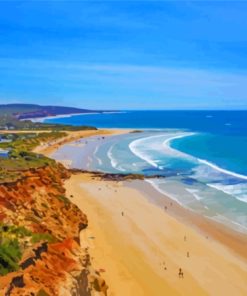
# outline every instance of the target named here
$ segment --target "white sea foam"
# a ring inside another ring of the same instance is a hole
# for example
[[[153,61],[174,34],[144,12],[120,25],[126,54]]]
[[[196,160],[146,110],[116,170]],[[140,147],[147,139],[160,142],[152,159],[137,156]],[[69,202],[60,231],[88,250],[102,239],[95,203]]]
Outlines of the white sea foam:
[[[198,162],[208,166],[224,174],[233,176],[234,177],[242,179],[247,180],[247,176],[230,171],[225,169],[221,168],[215,164],[212,163],[206,160],[198,158],[195,157],[177,150],[170,147],[169,144],[170,144],[172,140],[185,137],[188,136],[194,135],[196,133],[188,133],[184,134],[172,137],[167,139],[163,142],[163,146],[167,149],[169,149],[175,153],[176,153],[181,156],[192,158],[196,159]]]
[[[145,179],[146,182],[152,185],[154,189],[158,191],[160,193],[166,196],[175,201],[180,205],[186,208],[187,208],[184,204],[179,201],[175,196],[161,189],[155,180],[147,179]]]
[[[170,137],[163,142],[162,145],[166,152],[167,153],[171,154],[173,156],[181,157],[186,158],[190,158],[188,159],[192,160],[196,158],[188,154],[175,149],[170,146],[171,141],[175,140],[176,139],[182,138],[195,135],[197,133],[183,133],[179,135],[177,135]]]
[[[132,152],[134,154],[148,163],[152,166],[156,168],[163,169],[164,167],[158,165],[159,160],[153,158],[152,151],[157,151],[163,153],[167,155],[171,154],[175,156],[174,154],[182,156],[187,155],[176,150],[171,148],[168,144],[171,140],[187,136],[192,135],[192,133],[185,133],[178,135],[174,136],[173,132],[172,136],[165,140],[164,142],[160,143],[160,141],[154,141],[157,140],[162,139],[167,136],[172,135],[170,134],[164,134],[153,136],[151,136],[135,140],[129,144],[129,148]],[[142,148],[143,147],[151,149],[151,153],[149,153]]]
[[[207,185],[215,189],[223,192],[234,197],[243,202],[247,203],[247,185],[246,183],[230,185],[226,185],[219,183],[208,183]]]
[[[198,196],[198,192],[201,192],[199,190],[195,189],[186,188],[186,192],[187,191],[195,197],[197,201],[198,200],[199,201],[203,199],[203,197],[199,195]]]
[[[218,213],[216,213],[216,215],[212,217],[207,217],[210,218],[212,220],[219,222],[226,225],[226,224],[233,227],[234,226],[235,231],[237,227],[238,231],[245,233],[247,232],[247,227],[242,224],[241,224]]]
[[[163,142],[163,146],[167,149],[169,149],[175,153],[178,153],[178,155],[186,157],[188,157],[196,159],[198,162],[208,166],[222,173],[233,176],[234,177],[242,179],[247,180],[247,176],[230,171],[225,169],[221,168],[215,164],[212,163],[206,160],[198,158],[195,157],[177,150],[170,147],[169,144],[170,144],[172,140],[185,137],[188,136],[194,135],[196,133],[184,133],[184,134],[172,137],[167,139]]]
[[[120,171],[125,172],[126,170],[118,166],[118,162],[117,159],[114,158],[113,155],[112,151],[115,145],[112,145],[109,150],[108,149],[107,155],[110,160],[112,167]]]
[[[208,161],[198,158],[196,159],[201,163],[210,167],[224,174],[233,176],[234,177],[241,179],[247,180],[247,176],[233,172],[225,169],[221,168],[218,166]]]
[[[159,139],[165,136],[164,135],[152,136],[136,140],[130,143],[129,148],[135,155],[144,160],[148,163],[154,167],[162,169],[162,167],[158,165],[157,161],[152,154],[152,146],[154,149],[153,153],[158,150],[162,152],[167,156],[176,157],[186,158],[194,162],[198,163],[197,171],[198,169],[203,174],[198,176],[201,179],[206,177],[209,186],[226,193],[234,197],[243,202],[247,202],[247,184],[228,185],[224,185],[220,183],[212,184],[208,181],[212,179],[213,176],[218,178],[221,174],[231,176],[243,180],[247,180],[247,176],[243,175],[221,168],[214,164],[207,161],[190,155],[177,150],[173,148],[169,145],[173,140],[184,137],[194,135],[194,133],[183,133],[181,134],[170,134],[161,145]],[[189,190],[186,190],[193,195],[197,200],[201,200],[204,198],[193,189]],[[157,188],[156,189],[160,191],[160,188],[155,184],[152,185]],[[147,146],[150,149],[147,153]],[[161,147],[157,147],[158,144]]]
[[[91,163],[92,163],[92,159],[89,155],[88,160],[86,167],[89,168]]]
[[[78,113],[64,114],[51,116],[41,117],[33,118],[29,118],[21,119],[21,121],[27,120],[31,120],[33,122],[43,122],[47,119],[65,118],[69,118],[75,116],[84,115],[99,114],[95,112],[91,112],[93,113]]]
[[[98,153],[99,146],[96,146],[95,151],[94,149],[93,155],[96,159],[101,167],[102,163],[103,164],[102,160],[98,157],[96,155],[97,151]]]
[[[149,154],[144,152],[137,148],[142,145],[145,140],[155,138],[160,138],[160,134],[159,136],[155,136],[147,137],[132,141],[129,145],[129,148],[133,154],[142,159],[148,163],[152,166],[156,168],[158,168],[158,166],[156,162],[151,158]]]
[[[29,118],[21,119],[21,121],[27,120],[31,120],[33,122],[43,122],[48,119],[65,118],[69,118],[75,116],[87,115],[104,114],[113,114],[118,113],[116,114],[123,113],[127,113],[123,111],[119,111],[113,112],[115,111],[110,112],[104,111],[106,112],[95,112],[79,113],[63,114],[51,116],[41,117],[33,118]]]

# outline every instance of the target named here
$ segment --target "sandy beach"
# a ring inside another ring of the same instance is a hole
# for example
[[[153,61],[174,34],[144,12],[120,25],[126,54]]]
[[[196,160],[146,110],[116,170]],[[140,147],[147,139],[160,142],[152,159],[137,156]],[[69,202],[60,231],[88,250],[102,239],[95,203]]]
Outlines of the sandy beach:
[[[159,194],[145,181],[131,181],[125,182],[103,181],[89,173],[76,173],[65,184],[67,195],[88,217],[89,227],[81,232],[82,247],[88,247],[92,260],[92,264],[104,277],[109,287],[108,295],[148,295],[158,296],[170,295],[247,295],[247,253],[244,247],[247,241],[246,237],[220,226],[216,223],[210,222],[195,215],[174,203],[170,204],[170,199],[162,197],[168,209],[161,207]],[[63,144],[85,137],[100,134],[109,135],[128,132],[124,130],[100,130],[97,131],[72,132],[55,143],[50,143],[49,147],[40,146],[35,151],[50,155]]]
[[[67,195],[71,196],[71,201],[78,205],[87,215],[89,220],[89,228],[81,233],[84,242],[88,246],[93,259],[94,266],[99,270],[103,270],[104,276],[109,286],[109,295],[247,295],[247,266],[246,261],[238,256],[220,243],[213,239],[209,239],[203,234],[176,219],[157,206],[149,202],[141,192],[128,186],[124,183],[98,180],[89,174],[79,174],[73,176],[66,183]],[[184,278],[179,278],[179,268],[182,269]]]

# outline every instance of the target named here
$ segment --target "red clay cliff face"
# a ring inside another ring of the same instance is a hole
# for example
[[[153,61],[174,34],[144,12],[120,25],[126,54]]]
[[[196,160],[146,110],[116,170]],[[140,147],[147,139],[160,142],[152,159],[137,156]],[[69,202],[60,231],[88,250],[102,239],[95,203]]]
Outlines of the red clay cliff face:
[[[0,278],[0,295],[44,295],[106,295],[107,286],[102,278],[93,269],[90,263],[90,257],[86,249],[82,249],[79,244],[79,235],[80,231],[87,227],[87,217],[73,204],[65,197],[65,191],[63,187],[63,180],[69,177],[70,173],[61,165],[57,164],[53,167],[47,166],[47,167],[20,173],[20,179],[14,183],[6,183],[0,185],[0,222],[9,225],[23,226],[34,234],[41,235],[41,240],[37,241],[26,240],[22,242],[23,255],[20,262],[18,271],[12,272]]]

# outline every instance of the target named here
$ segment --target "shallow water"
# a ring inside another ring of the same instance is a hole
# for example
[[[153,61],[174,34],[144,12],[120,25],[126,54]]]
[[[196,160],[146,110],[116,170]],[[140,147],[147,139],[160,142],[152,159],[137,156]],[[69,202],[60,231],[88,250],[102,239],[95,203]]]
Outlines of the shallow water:
[[[241,231],[247,232],[247,111],[128,111],[120,113],[80,115],[64,118],[49,119],[44,121],[77,125],[91,125],[104,128],[123,128],[146,129],[141,133],[135,133],[107,138],[93,137],[85,144],[83,139],[80,147],[62,147],[56,156],[66,159],[72,158],[72,166],[89,170],[95,170],[118,173],[141,173],[147,175],[157,174],[166,176],[166,179],[149,180],[156,189],[167,194],[172,198],[185,207],[228,225]]]
[[[159,174],[166,177],[163,179],[149,179],[147,180],[156,190],[167,195],[184,207],[225,224],[236,230],[247,233],[247,201],[246,197],[247,189],[247,181],[244,177],[233,172],[222,169],[208,162],[203,161],[194,156],[176,149],[172,145],[173,141],[194,137],[194,133],[182,131],[170,131],[172,130],[154,131],[149,130],[141,133],[133,133],[122,135],[107,137],[101,137],[97,136],[86,139],[82,139],[74,144],[69,144],[62,147],[52,156],[57,159],[72,159],[71,167],[94,171],[99,171],[115,173],[141,173],[147,175]]]

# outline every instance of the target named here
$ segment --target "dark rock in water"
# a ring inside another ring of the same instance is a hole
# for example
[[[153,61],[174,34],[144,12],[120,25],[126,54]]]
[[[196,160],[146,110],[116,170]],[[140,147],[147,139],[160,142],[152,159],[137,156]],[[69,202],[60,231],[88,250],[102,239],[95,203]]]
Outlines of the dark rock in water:
[[[143,180],[146,178],[164,178],[164,176],[163,175],[155,174],[151,175],[137,174],[122,174],[106,173],[100,172],[88,171],[76,169],[72,169],[69,171],[75,174],[78,173],[89,173],[101,179],[102,180],[113,181],[117,181],[136,180]]]
[[[128,132],[130,133],[142,133],[144,131],[140,130],[134,130],[132,131]]]

